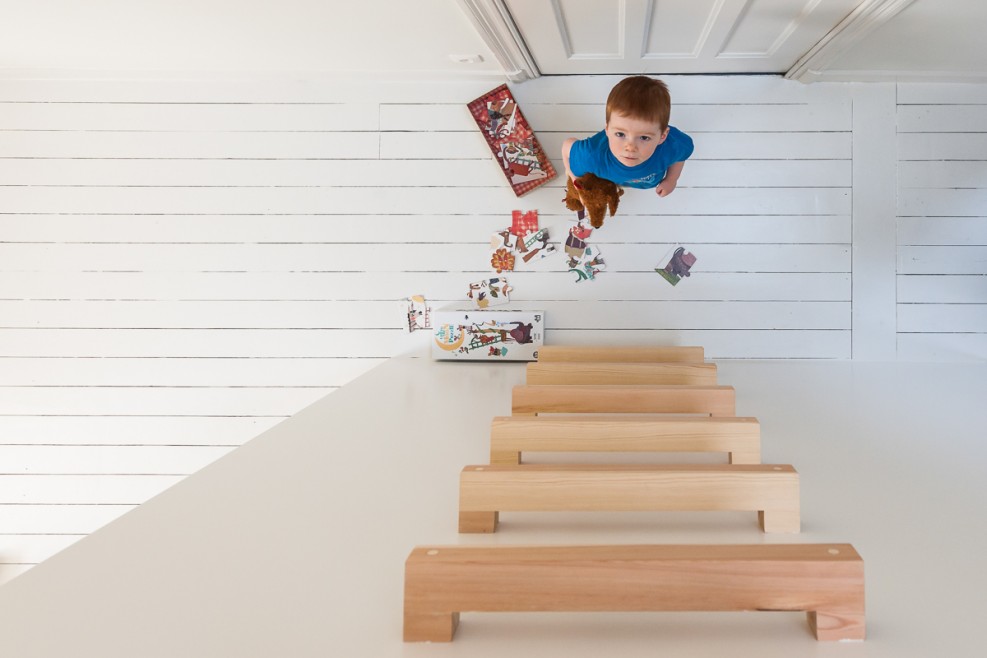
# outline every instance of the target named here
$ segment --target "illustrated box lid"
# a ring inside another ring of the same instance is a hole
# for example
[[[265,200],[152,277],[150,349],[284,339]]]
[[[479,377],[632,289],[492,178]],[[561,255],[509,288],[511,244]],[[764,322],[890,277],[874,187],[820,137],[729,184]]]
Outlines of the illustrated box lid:
[[[544,313],[540,311],[525,311],[504,309],[484,310],[456,308],[437,309],[433,314],[432,355],[434,359],[445,360],[500,361],[535,361],[544,339]]]

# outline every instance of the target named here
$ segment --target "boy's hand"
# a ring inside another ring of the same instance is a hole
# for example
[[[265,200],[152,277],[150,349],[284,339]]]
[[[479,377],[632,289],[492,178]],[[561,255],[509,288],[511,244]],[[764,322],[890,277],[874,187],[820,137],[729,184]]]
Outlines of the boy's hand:
[[[669,166],[663,179],[656,188],[656,192],[659,197],[664,197],[672,193],[676,187],[679,178],[682,172],[684,166],[684,162],[676,162]]]
[[[656,192],[659,197],[664,197],[672,193],[676,186],[676,181],[673,181],[666,178],[656,188]]]

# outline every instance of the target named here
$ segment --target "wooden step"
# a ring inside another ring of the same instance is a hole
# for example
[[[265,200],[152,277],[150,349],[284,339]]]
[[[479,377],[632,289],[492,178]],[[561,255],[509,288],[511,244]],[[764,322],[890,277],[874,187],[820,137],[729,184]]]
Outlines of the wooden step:
[[[861,640],[865,638],[864,567],[861,557],[850,544],[758,544],[754,545],[634,545],[612,546],[457,546],[415,547],[405,563],[404,641],[452,641],[462,612],[558,611],[571,612],[628,611],[806,611],[810,627],[818,640]]]
[[[593,361],[616,362],[704,362],[704,348],[700,346],[624,346],[555,346],[543,345],[538,352],[538,362],[561,361],[577,361],[584,362]]]
[[[512,415],[532,415],[550,413],[648,413],[703,414],[714,416],[735,416],[735,391],[732,386],[660,385],[522,385],[512,388]]]
[[[564,384],[625,385],[655,384],[678,385],[715,385],[717,381],[717,366],[713,363],[631,363],[609,362],[533,362],[527,364],[526,375],[526,383],[530,385]]]
[[[494,418],[491,425],[490,464],[519,464],[524,452],[727,452],[732,464],[757,464],[761,461],[760,426],[757,419],[746,417],[670,417],[623,415],[580,416],[503,416]]]
[[[483,533],[497,531],[499,512],[538,511],[756,511],[764,532],[797,533],[800,529],[799,476],[791,465],[629,465],[572,464],[566,465],[531,464],[516,466],[490,465],[467,466],[461,471],[460,482],[459,531],[463,533]]]

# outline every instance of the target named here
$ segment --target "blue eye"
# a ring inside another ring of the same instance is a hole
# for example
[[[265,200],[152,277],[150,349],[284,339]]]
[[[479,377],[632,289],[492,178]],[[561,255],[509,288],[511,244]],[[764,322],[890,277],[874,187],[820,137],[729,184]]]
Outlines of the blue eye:
[[[614,133],[616,137],[623,138],[625,135],[625,133],[618,131]]]
[[[646,142],[651,140],[651,137],[649,136],[642,136],[640,137],[641,141]]]

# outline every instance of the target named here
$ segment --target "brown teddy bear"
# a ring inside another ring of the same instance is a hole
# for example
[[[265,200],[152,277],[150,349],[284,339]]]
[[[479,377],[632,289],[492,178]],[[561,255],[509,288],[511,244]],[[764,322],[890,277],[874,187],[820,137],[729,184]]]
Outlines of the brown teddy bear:
[[[615,215],[619,202],[619,197],[624,193],[623,189],[611,181],[598,177],[588,172],[575,180],[567,179],[566,196],[564,200],[566,206],[569,210],[589,212],[591,226],[595,228],[602,227],[608,207],[611,217]]]

